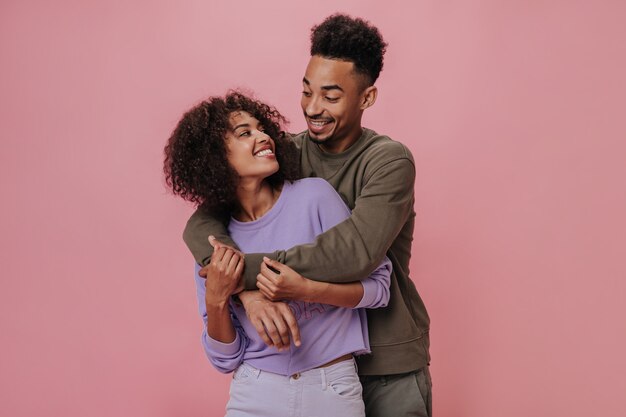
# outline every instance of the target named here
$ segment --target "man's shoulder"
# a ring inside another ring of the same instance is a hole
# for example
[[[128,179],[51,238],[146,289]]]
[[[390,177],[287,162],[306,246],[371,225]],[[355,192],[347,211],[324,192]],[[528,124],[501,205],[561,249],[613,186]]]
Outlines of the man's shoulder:
[[[295,143],[298,148],[302,148],[302,145],[304,141],[305,135],[307,131],[306,130],[299,133],[286,133],[287,136]]]
[[[387,163],[404,159],[409,161],[414,164],[414,159],[410,150],[407,146],[400,142],[392,139],[388,136],[379,134],[371,130],[367,129],[368,133],[364,150],[368,158],[371,158],[382,163]]]

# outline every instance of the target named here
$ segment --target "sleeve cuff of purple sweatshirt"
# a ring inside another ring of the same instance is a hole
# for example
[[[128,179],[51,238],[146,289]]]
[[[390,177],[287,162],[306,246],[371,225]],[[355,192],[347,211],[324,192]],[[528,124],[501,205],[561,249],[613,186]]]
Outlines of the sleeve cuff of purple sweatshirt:
[[[236,332],[236,336],[233,342],[228,343],[224,343],[211,338],[205,330],[204,333],[204,337],[205,347],[208,352],[220,355],[229,356],[233,356],[238,354],[240,349],[241,344],[241,340],[240,336],[238,332]]]
[[[381,296],[379,293],[380,284],[375,281],[371,279],[365,279],[367,280],[360,281],[363,287],[363,295],[361,301],[353,308],[372,308],[379,307]]]

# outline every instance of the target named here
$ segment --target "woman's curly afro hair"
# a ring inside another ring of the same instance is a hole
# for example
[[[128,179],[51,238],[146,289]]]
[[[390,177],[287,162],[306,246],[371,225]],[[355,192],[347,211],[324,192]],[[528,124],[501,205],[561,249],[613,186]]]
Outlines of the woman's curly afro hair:
[[[164,169],[166,184],[170,187],[174,194],[192,202],[215,215],[229,215],[237,206],[237,198],[236,189],[239,178],[237,173],[228,162],[225,141],[226,135],[230,128],[229,116],[232,112],[245,111],[258,120],[266,133],[275,141],[275,154],[280,167],[278,171],[266,179],[274,187],[280,186],[285,180],[293,181],[299,177],[299,157],[297,149],[291,139],[285,136],[280,126],[287,121],[276,109],[236,91],[231,91],[224,97],[212,97],[200,103],[185,113],[172,133],[164,150]]]
[[[311,45],[310,52],[311,56],[319,56],[331,59],[337,59],[352,62],[357,73],[367,76],[369,85],[374,84],[383,68],[383,58],[387,46],[377,28],[361,18],[356,18],[343,14],[335,14],[328,17],[320,24],[311,28]]]

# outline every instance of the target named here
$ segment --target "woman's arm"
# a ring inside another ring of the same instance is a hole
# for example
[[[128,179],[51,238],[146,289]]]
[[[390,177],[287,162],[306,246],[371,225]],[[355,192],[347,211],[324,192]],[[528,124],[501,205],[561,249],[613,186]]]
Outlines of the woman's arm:
[[[200,311],[205,327],[203,331],[203,345],[208,358],[217,370],[224,373],[233,371],[241,362],[245,348],[245,334],[238,323],[232,323],[237,320],[232,314],[229,307],[230,296],[238,289],[243,263],[237,252],[223,248],[213,251],[206,279],[201,278],[198,274],[199,266],[196,270],[196,285]]]
[[[381,265],[364,280],[342,284],[337,284],[310,280],[302,276],[286,265],[268,258],[264,258],[260,273],[257,277],[257,286],[262,294],[272,301],[285,299],[315,302],[349,308],[374,308],[385,307],[389,300],[390,277],[392,268],[389,259],[385,257]]]

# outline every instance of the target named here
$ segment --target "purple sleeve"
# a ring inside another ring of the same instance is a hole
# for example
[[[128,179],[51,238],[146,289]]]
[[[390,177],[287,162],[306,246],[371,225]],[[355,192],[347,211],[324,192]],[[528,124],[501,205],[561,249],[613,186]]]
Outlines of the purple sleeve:
[[[385,256],[380,265],[366,278],[360,281],[363,286],[364,293],[362,299],[354,308],[377,308],[387,306],[390,295],[390,279],[392,268],[391,261]],[[320,185],[320,189],[317,194],[318,210],[321,225],[324,232],[340,223],[350,216],[350,211],[336,191],[326,180],[319,179]]]
[[[354,308],[375,308],[386,307],[389,301],[390,295],[390,279],[392,268],[391,262],[386,256],[378,268],[371,273],[367,279],[360,281],[363,286],[364,293],[362,299]]]
[[[206,288],[205,287],[205,279],[199,276],[200,265],[196,264],[195,269],[195,279],[199,311],[204,323],[202,335],[202,344],[207,357],[211,363],[219,372],[226,373],[232,372],[242,363],[247,343],[247,337],[238,320],[231,310],[231,319],[236,332],[235,340],[230,343],[225,343],[217,341],[209,336],[206,329],[207,321],[207,315],[205,301]]]

